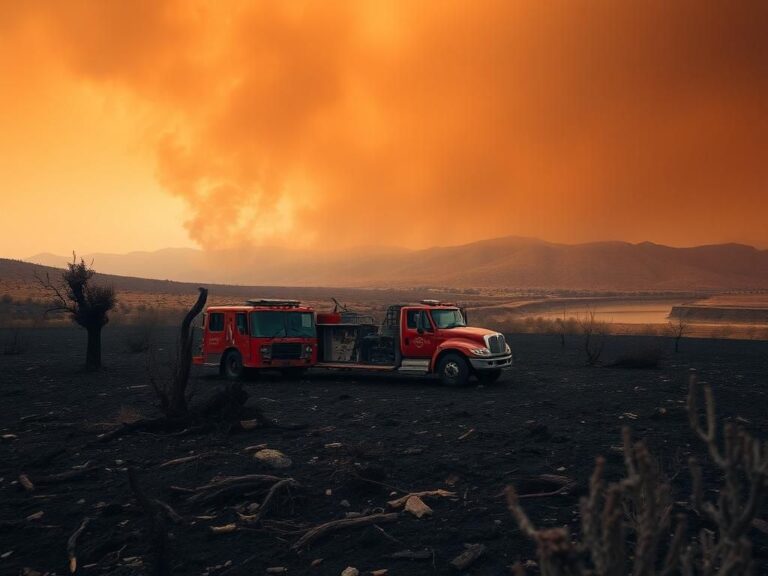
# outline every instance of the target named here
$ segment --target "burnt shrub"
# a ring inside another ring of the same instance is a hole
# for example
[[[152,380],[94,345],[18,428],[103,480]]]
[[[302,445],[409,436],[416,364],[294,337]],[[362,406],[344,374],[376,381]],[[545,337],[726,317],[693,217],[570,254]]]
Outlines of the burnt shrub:
[[[152,347],[156,338],[156,334],[160,321],[159,313],[155,308],[145,308],[140,313],[135,316],[130,326],[129,331],[125,339],[125,345],[128,352],[137,354],[148,352]]]

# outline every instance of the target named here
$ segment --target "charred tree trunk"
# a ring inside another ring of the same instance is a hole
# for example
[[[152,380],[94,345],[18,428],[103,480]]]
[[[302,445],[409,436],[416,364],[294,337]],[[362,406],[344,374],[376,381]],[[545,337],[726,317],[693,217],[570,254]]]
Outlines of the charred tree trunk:
[[[207,300],[208,289],[200,287],[197,301],[187,313],[181,325],[177,362],[173,378],[173,382],[168,403],[168,411],[170,416],[182,416],[188,413],[187,397],[186,393],[192,360],[193,334],[191,325],[193,320],[203,309]]]
[[[91,326],[87,327],[87,333],[88,337],[87,342],[86,367],[90,369],[96,369],[100,368],[102,364],[101,359],[101,337],[102,325],[97,326]]]

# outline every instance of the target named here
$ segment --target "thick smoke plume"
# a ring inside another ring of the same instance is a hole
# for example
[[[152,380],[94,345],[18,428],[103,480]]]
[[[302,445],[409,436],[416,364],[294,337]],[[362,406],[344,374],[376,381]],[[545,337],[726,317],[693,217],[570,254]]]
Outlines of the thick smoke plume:
[[[184,199],[190,209],[189,234],[205,248],[227,248],[264,244],[341,247],[374,243],[419,247],[514,233],[564,241],[612,238],[685,243],[732,240],[768,245],[766,187],[768,183],[768,2],[641,1],[323,2],[131,2],[2,2],[3,31],[29,30],[53,61],[61,62],[75,79],[115,93],[136,108],[136,119],[147,124],[147,144],[156,151],[157,177],[167,191]]]

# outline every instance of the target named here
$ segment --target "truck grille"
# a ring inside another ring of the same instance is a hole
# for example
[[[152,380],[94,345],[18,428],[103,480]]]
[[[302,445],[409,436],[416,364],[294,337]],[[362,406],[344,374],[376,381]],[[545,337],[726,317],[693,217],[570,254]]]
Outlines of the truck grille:
[[[504,353],[506,349],[504,336],[500,334],[489,336],[487,339],[489,349],[492,354],[499,354]]]
[[[272,343],[272,359],[298,359],[301,357],[302,345],[301,343]]]

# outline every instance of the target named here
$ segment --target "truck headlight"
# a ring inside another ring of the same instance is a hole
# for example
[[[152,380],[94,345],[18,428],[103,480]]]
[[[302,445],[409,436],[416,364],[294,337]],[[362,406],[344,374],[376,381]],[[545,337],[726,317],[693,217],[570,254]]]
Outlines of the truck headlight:
[[[312,354],[313,349],[311,345],[306,345],[304,348],[302,357],[306,358],[310,358]]]
[[[511,349],[509,345],[507,344],[505,344],[505,353],[509,354],[511,353]]]
[[[260,351],[262,358],[266,359],[270,359],[271,357],[271,346],[270,346],[265,345],[260,347]]]
[[[479,356],[489,356],[491,355],[491,351],[487,348],[475,348],[470,350],[472,354]]]

